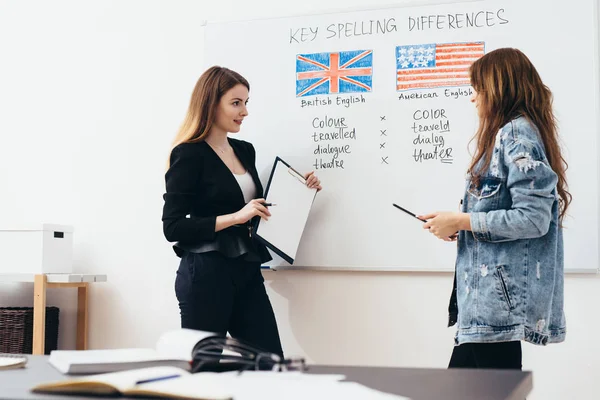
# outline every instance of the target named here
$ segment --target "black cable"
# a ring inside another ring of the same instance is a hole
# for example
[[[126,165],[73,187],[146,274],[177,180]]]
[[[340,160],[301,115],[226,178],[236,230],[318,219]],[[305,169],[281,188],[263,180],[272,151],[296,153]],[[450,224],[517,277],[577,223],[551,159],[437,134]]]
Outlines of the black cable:
[[[207,371],[219,372],[236,370],[240,372],[246,370],[276,370],[278,371],[296,369],[305,370],[304,359],[284,359],[275,353],[269,352],[234,338],[222,337],[211,337],[203,340],[196,345],[193,351],[192,369],[192,373]],[[232,352],[237,354],[223,354],[224,351]]]

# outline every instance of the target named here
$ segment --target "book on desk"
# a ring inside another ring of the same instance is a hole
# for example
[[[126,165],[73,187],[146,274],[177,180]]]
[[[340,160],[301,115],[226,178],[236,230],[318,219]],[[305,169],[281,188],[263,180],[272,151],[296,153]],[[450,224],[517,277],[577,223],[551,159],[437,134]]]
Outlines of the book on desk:
[[[231,392],[218,382],[210,379],[211,373],[206,373],[193,375],[184,369],[168,366],[137,369],[80,377],[59,381],[40,384],[32,388],[31,392],[38,393],[80,395],[96,395],[149,396],[165,398],[209,400],[232,400]]]
[[[169,366],[176,367],[186,370],[190,369],[194,348],[205,339],[218,337],[215,333],[186,329],[180,329],[167,332],[161,335],[154,349],[150,348],[136,348],[89,350],[55,350],[50,353],[49,363],[64,374],[95,374],[127,370],[131,369],[158,366]]]
[[[205,372],[192,374],[184,370],[173,367],[152,367],[90,376],[73,378],[66,380],[40,384],[30,390],[35,393],[74,395],[96,395],[156,397],[174,399],[207,400],[249,399],[272,400],[339,399],[400,400],[409,400],[408,398],[379,391],[354,382],[344,381],[345,376],[340,374],[306,374],[298,371],[290,372],[259,371],[229,372]]]

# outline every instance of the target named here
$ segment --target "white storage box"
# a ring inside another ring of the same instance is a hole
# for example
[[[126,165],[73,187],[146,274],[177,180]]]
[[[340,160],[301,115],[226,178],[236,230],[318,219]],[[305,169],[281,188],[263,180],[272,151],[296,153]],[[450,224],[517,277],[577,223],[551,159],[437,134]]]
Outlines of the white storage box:
[[[38,225],[14,228],[8,228],[0,227],[0,273],[72,273],[73,236],[73,226],[50,224],[40,224]]]

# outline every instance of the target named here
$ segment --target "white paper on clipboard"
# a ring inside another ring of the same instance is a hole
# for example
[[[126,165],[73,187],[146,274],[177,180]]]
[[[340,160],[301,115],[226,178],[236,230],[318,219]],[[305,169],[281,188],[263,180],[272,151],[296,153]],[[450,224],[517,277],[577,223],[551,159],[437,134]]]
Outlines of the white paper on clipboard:
[[[293,264],[300,242],[317,190],[306,187],[305,178],[284,161],[277,156],[265,192],[265,200],[276,205],[268,208],[272,215],[268,221],[263,219],[260,220],[254,232],[258,240],[262,242],[268,247],[289,263]]]

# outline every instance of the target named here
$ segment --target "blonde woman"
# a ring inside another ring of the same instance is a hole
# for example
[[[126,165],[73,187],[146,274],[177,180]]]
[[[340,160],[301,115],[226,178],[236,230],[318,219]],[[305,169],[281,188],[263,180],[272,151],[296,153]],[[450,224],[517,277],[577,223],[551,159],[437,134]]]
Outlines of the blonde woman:
[[[181,259],[175,282],[175,289],[180,309],[182,327],[224,334],[229,332],[232,337],[241,339],[269,351],[283,355],[276,321],[260,269],[261,264],[271,259],[266,247],[253,239],[250,233],[251,221],[255,218],[268,219],[271,214],[264,205],[263,190],[255,165],[256,153],[251,143],[228,137],[228,133],[237,133],[248,114],[249,83],[239,74],[226,68],[216,66],[209,69],[199,78],[192,95],[187,115],[178,134],[170,156],[170,165],[165,177],[166,189],[162,219],[164,234],[168,241],[175,242],[174,250]],[[305,175],[309,187],[321,189],[319,179],[312,172]]]

